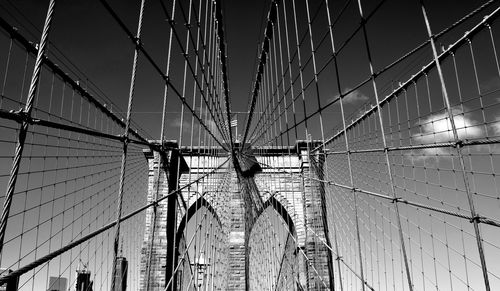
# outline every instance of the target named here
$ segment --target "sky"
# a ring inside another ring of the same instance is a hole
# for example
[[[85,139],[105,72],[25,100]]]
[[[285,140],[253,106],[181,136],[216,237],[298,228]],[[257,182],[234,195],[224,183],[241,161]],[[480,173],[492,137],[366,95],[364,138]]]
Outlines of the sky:
[[[123,117],[127,101],[134,48],[130,41],[98,1],[58,1],[50,39],[52,43],[49,47],[50,56],[82,84],[97,95],[114,112]],[[466,48],[457,53],[461,85],[451,81],[450,91],[458,132],[460,138],[478,139],[500,135],[498,97],[499,84],[487,35],[483,35],[474,40],[473,45],[480,51],[476,59],[479,69],[479,88],[489,94],[478,97],[472,66]],[[222,1],[227,45],[230,98],[233,112],[246,111],[253,82],[265,20],[270,1]],[[402,193],[415,200],[431,203],[437,207],[466,208],[465,197],[455,200],[456,192],[462,193],[460,182],[456,182],[456,160],[446,151],[423,149],[419,151],[401,153],[397,158],[394,175]],[[421,144],[452,141],[451,128],[439,92],[436,74],[430,75],[433,98],[415,97],[425,90],[425,80],[420,79],[399,104],[394,102],[386,107],[399,114],[388,119],[394,123],[400,116],[409,130],[398,130],[395,125],[388,135],[391,145],[406,145],[410,142]],[[417,1],[386,1],[384,8],[377,13],[368,29],[375,72],[426,40],[427,36]],[[150,138],[158,139],[160,135],[163,82],[144,59],[140,57],[136,85],[136,91],[132,117]],[[500,167],[496,155],[497,147],[477,147],[467,151],[473,189],[480,194],[478,199],[480,212],[499,220],[498,211],[498,185],[496,175]],[[0,2],[0,14],[30,40],[37,43],[48,1],[26,0]],[[157,1],[147,1],[142,37],[145,47],[163,68],[166,57],[169,27]],[[368,67],[362,39],[359,33],[350,45],[346,46],[340,57],[341,90],[348,91],[368,76]],[[444,1],[426,1],[433,32],[439,32],[485,1]],[[379,92],[382,97],[432,59],[429,49],[378,78]],[[355,178],[357,183],[369,190],[387,192],[377,176],[383,170],[383,158],[359,155],[354,161],[359,173]],[[362,110],[375,103],[370,83],[354,91],[344,99],[347,115],[356,118]],[[381,146],[376,119],[372,118],[363,123],[367,128],[349,135],[354,149],[368,149]],[[16,63],[5,88],[5,95],[25,100],[25,88],[19,84],[23,74],[24,55],[18,52],[13,59]],[[109,0],[110,4],[131,31],[136,31],[139,1]],[[175,97],[168,100],[167,138],[178,139],[180,124],[189,129],[190,120],[180,121],[180,103]],[[335,33],[336,42],[341,43],[359,23],[356,7],[351,5]],[[73,112],[73,105],[62,100],[73,100],[70,93],[57,86],[56,92],[61,93],[54,110],[63,117],[73,120],[86,111],[82,109]],[[321,102],[328,102],[339,96],[331,73],[333,69],[330,64],[320,77]],[[338,104],[324,111],[326,137],[333,135],[341,124]],[[482,18],[480,14],[438,42],[448,46]],[[179,50],[173,50],[172,78],[177,86],[182,78],[182,64]],[[0,64],[4,64],[9,41],[2,33],[0,39]],[[315,111],[316,103],[312,90],[307,90],[307,108],[299,107],[308,113]],[[341,161],[335,161],[338,167],[331,172],[341,180],[346,178],[347,169]],[[315,140],[321,138],[317,119],[313,118],[309,130]],[[324,63],[329,53],[327,45],[323,45],[318,57],[319,63]],[[486,237],[498,245],[498,233],[487,227]],[[487,250],[494,254],[489,260],[494,266],[499,254],[494,245],[489,245]],[[446,78],[453,80],[452,64],[448,62],[443,65]],[[326,29],[323,9],[319,9],[318,28]],[[333,150],[342,150],[344,139],[338,139],[329,146]],[[40,96],[47,96],[50,82],[44,78]],[[377,1],[364,1],[365,11],[369,15]],[[368,220],[365,234],[369,237],[377,226],[369,227],[373,221]],[[8,172],[10,163],[1,163],[0,170],[2,175]],[[333,2],[335,16],[344,2]],[[40,107],[48,106],[48,98],[39,98]],[[310,64],[305,70],[306,79],[312,77]],[[426,200],[429,196],[442,198],[445,202]],[[3,109],[18,109],[11,103],[5,103]],[[310,1],[313,12],[321,1]],[[304,138],[304,127],[300,126],[298,139]],[[298,18],[304,20],[304,9],[300,8]],[[240,117],[238,127],[242,132],[244,118]],[[373,210],[370,205],[365,204],[365,214]],[[9,155],[2,153],[2,161],[9,161]],[[493,32],[498,43],[498,24]],[[142,158],[139,147],[133,152]],[[86,121],[81,124],[89,127],[92,122]],[[31,154],[37,154],[36,148],[31,148]],[[6,184],[3,175],[0,185]],[[460,94],[464,95],[464,100],[458,100]],[[116,156],[111,159],[116,164],[118,160]],[[334,205],[342,205],[337,201],[332,201]],[[300,33],[306,29],[303,23]],[[402,101],[408,101],[405,108]],[[6,147],[2,151],[12,150]],[[472,240],[467,244],[473,246]]]
[[[86,76],[93,82],[116,104],[123,110],[126,106],[133,53],[133,48],[123,32],[117,26],[98,1],[63,1],[57,3],[54,24],[50,37],[51,42]],[[262,15],[268,8],[270,1],[255,2],[254,1],[224,1],[227,33],[229,77],[232,104],[234,111],[246,111],[248,101],[248,93],[252,85],[257,56],[257,45],[261,40],[260,22],[266,18]],[[154,75],[147,67],[143,75],[139,70],[137,97],[140,101],[135,104],[133,117],[155,138],[159,138],[159,124],[162,118],[157,109],[161,107],[163,88],[158,78],[154,80],[154,89],[146,88],[152,86],[144,82],[141,76],[150,73]],[[144,28],[143,33],[145,46],[155,57],[159,63],[163,64],[165,59],[168,28],[161,13],[157,1],[146,1]],[[38,34],[12,6],[17,7],[38,30],[42,26],[48,1],[14,1],[6,1],[3,5],[11,9],[16,20],[6,15],[22,32],[34,31],[34,35],[25,34],[29,40],[37,42]],[[109,1],[131,30],[135,31],[137,24],[139,1]],[[171,105],[172,120],[179,119],[178,106]],[[86,81],[79,73],[77,79],[81,79],[84,85]],[[18,19],[22,24],[16,23]],[[144,59],[138,61],[145,63]],[[69,63],[65,61],[56,63]]]
[[[122,113],[126,107],[133,54],[133,48],[125,35],[106,12],[98,1],[58,1],[50,39],[58,51],[52,48],[51,53],[60,58],[62,53],[67,59],[56,62],[75,71],[77,67],[79,72],[75,78],[91,87],[90,82],[94,83],[111,101],[119,106]],[[235,0],[223,2],[228,53],[228,72],[232,110],[236,112],[246,111],[253,85],[257,63],[257,49],[261,47],[261,42],[270,1],[253,1]],[[409,50],[425,39],[425,32],[422,28],[423,21],[419,14],[405,12],[418,10],[417,1],[397,5],[392,1],[388,1],[372,31],[375,66],[379,67],[393,60],[394,56]],[[137,81],[137,101],[133,109],[133,118],[154,138],[158,138],[161,116],[156,108],[161,108],[163,89],[161,81],[147,65],[140,66]],[[47,1],[24,0],[20,1],[6,1],[2,4],[9,13],[3,15],[10,21],[30,40],[37,42],[39,33],[27,21],[31,22],[38,30],[42,27]],[[165,59],[168,27],[165,22],[157,1],[146,1],[143,35],[145,46],[159,64],[163,64]],[[453,1],[429,1],[428,5],[429,15],[434,31],[439,31],[479,5],[483,1]],[[137,24],[139,1],[108,1],[131,30],[135,31]],[[348,68],[364,67],[366,61],[358,57],[347,57],[349,64],[340,63],[341,67]],[[364,75],[359,72],[346,70],[345,75],[354,76],[346,79],[344,88],[350,88],[358,81],[356,75]],[[357,21],[354,14],[352,20],[347,19],[345,28],[339,27],[340,39]],[[171,121],[179,120],[179,106],[170,103]],[[388,47],[378,47],[392,35],[396,35],[401,40]],[[367,1],[365,10],[370,11],[374,7]],[[362,51],[349,48],[354,56]],[[337,94],[333,92],[324,96],[329,99]],[[240,133],[243,128],[243,118],[239,123]],[[333,7],[341,8],[341,4],[334,2]],[[393,24],[399,21],[405,24],[400,26]],[[446,12],[447,18],[438,17]],[[139,64],[147,62],[139,59]],[[68,60],[75,66],[69,65]]]

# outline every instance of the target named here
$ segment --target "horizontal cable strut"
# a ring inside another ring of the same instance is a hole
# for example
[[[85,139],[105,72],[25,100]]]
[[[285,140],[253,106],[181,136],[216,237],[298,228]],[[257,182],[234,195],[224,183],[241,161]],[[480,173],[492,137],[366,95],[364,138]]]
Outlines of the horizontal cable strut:
[[[477,219],[479,222],[498,227],[500,227],[500,222],[487,217],[477,216],[479,217],[473,217],[461,214],[457,212],[453,212],[419,203],[410,201],[402,198],[395,198],[387,195],[366,190],[359,188],[349,186],[331,181],[323,180],[305,175],[298,172],[291,172],[284,170],[275,169],[269,165],[262,163],[264,166],[275,170],[275,173],[280,173],[287,174],[291,176],[296,176],[304,179],[308,179],[319,182],[334,186],[348,190],[353,190],[353,191],[384,199],[389,200],[393,203],[401,203],[412,206],[422,208],[436,212],[465,219],[471,221]]]
[[[498,8],[482,19],[482,21],[473,28],[465,33],[462,37],[448,47],[438,56],[438,60],[442,61],[448,57],[462,44],[466,43],[471,38],[481,31],[481,30],[485,25],[499,17],[500,13],[500,8]],[[389,102],[400,93],[405,90],[417,80],[426,74],[436,65],[434,61],[432,61],[425,66],[416,74],[402,84],[385,97],[380,100],[378,105],[381,106]],[[349,124],[345,130],[340,130],[338,133],[326,140],[324,144],[312,150],[313,152],[318,151],[322,147],[330,143],[342,135],[348,130],[366,118],[377,110],[377,106],[373,106],[354,121]]]
[[[381,148],[366,149],[343,151],[324,150],[324,155],[341,155],[350,153],[354,154],[359,153],[369,153],[391,151],[398,151],[417,150],[421,149],[444,148],[453,148],[457,147],[457,143],[453,142],[448,142],[444,143],[426,144],[418,145],[414,145],[393,147]],[[495,144],[500,143],[500,138],[484,138],[486,139],[468,140],[464,140],[459,144],[465,146],[478,145],[482,145]]]
[[[31,21],[44,15],[15,0],[0,4],[0,174],[0,188],[4,188],[0,261],[0,287],[16,290],[50,290],[62,285],[95,290],[220,290],[240,288],[251,290],[497,290],[500,285],[499,244],[495,239],[500,232],[500,151],[500,112],[499,1],[461,2],[447,8],[413,0],[391,1],[274,0],[259,4],[209,0],[139,1],[135,7],[117,1],[99,0],[100,4],[77,8],[51,0],[42,26]],[[252,76],[229,69],[245,61],[255,57]],[[260,28],[257,48],[242,40]],[[67,53],[56,48],[67,31],[79,32],[63,44]],[[251,76],[246,95],[238,78]],[[246,18],[262,21],[258,24],[235,18],[243,11]],[[80,16],[83,7],[96,19]],[[40,44],[28,41],[29,37],[40,37]],[[80,69],[70,59],[83,63]],[[51,19],[61,11],[65,16]]]
[[[355,92],[370,81],[370,77],[369,77],[362,81],[329,102],[310,115],[305,116],[305,118],[299,121],[293,126],[282,132],[272,140],[267,141],[266,144],[270,144],[296,127],[306,122],[322,111],[336,103],[342,98],[344,98]],[[495,1],[488,1],[456,22],[441,31],[435,35],[436,39],[453,29],[480,12],[491,6]],[[396,61],[388,65],[379,71],[375,72],[374,75],[378,76],[392,68],[412,56],[418,51],[430,43],[428,39],[415,49],[407,53]],[[475,28],[467,32],[468,36],[463,37],[453,45],[448,47],[447,51],[452,51],[452,46],[457,46],[469,37],[473,37],[480,30],[482,25],[478,24]],[[335,54],[331,56],[324,66],[326,67],[329,63],[335,59],[340,52],[361,28],[360,25],[357,30],[350,34],[350,37],[341,45],[339,50]],[[428,66],[427,66],[411,78],[416,80],[422,72],[428,71],[435,65],[431,61]],[[484,24],[497,18],[496,11],[485,18],[481,23]],[[292,102],[287,106],[283,112],[291,108],[293,102],[301,96],[300,91],[292,98]],[[296,81],[296,78],[283,94],[280,101],[284,98]],[[313,82],[315,78],[311,78],[305,86],[305,88],[309,87]],[[398,88],[394,92],[390,93],[395,96],[402,88]],[[271,114],[275,112],[278,108],[277,104],[272,110]],[[366,17],[367,21],[374,14],[374,10],[371,14]],[[406,81],[402,86],[408,87],[410,85]],[[447,55],[443,52],[440,56],[440,59]],[[275,123],[278,119],[276,118],[270,122]],[[372,112],[376,106],[367,111]],[[255,139],[259,139],[262,135],[255,137]],[[324,71],[321,68],[319,72]],[[282,116],[281,112],[278,116]],[[257,130],[254,127],[254,132]],[[283,79],[284,75],[280,77]],[[381,103],[385,102],[383,99]],[[289,66],[285,69],[288,70]],[[306,31],[304,35],[308,32]]]
[[[350,33],[349,37],[343,43],[337,51],[329,57],[329,60],[325,63],[325,67],[337,57],[337,56],[347,45],[361,29],[362,25],[358,25],[354,31]],[[323,107],[321,107],[314,113],[295,124],[294,127],[288,129],[287,132],[292,129],[303,123],[306,123],[308,119],[320,112],[331,105],[331,103]],[[309,27],[307,27],[297,45],[299,49],[306,39],[308,32],[310,34]],[[305,62],[299,67],[299,71],[301,74],[313,58],[312,53]],[[366,22],[372,17],[385,0],[377,3],[377,7],[363,20]],[[345,93],[340,95],[339,98],[349,94],[369,81],[369,77],[365,82],[360,83],[356,87]],[[303,95],[302,91],[295,96],[292,95],[292,103],[285,108],[285,111],[289,109],[299,97]],[[291,64],[300,51],[296,50],[293,55],[286,68],[285,73],[290,69]],[[291,83],[289,88],[284,93],[282,98],[284,98],[292,86],[294,86],[300,75],[299,73]],[[304,90],[308,88],[315,80],[314,75],[303,87]],[[262,115],[255,127],[251,135],[256,131],[258,126],[264,115]],[[316,76],[323,71],[322,67],[316,74]],[[315,16],[317,15],[321,7],[321,6],[316,10]],[[343,9],[337,18],[338,20],[344,11]],[[283,80],[285,75],[282,74],[280,84]],[[272,110],[271,114],[275,112],[277,105]],[[326,32],[322,40],[323,41],[328,34]],[[259,139],[261,135],[254,138],[255,139]],[[284,134],[285,132],[281,132],[280,136]],[[267,141],[268,144],[274,141]],[[277,90],[272,95],[274,96]],[[276,119],[272,122],[275,123]],[[263,127],[264,123],[260,126]],[[347,7],[348,1],[345,7]],[[265,111],[267,111],[267,105]]]
[[[37,118],[29,117],[25,115],[21,112],[17,112],[7,111],[0,108],[0,117],[3,118],[13,120],[19,123],[25,121],[32,125],[36,125],[46,127],[64,130],[88,135],[113,140],[119,141],[123,141],[127,139],[126,137],[117,135],[113,135],[101,132],[96,130],[84,128],[77,126],[63,124],[56,122],[51,121]],[[148,141],[129,139],[128,138],[128,142],[148,146],[156,150],[157,146]]]
[[[4,284],[13,278],[16,278],[42,265],[60,255],[78,246],[92,238],[115,226],[117,223],[125,221],[128,219],[168,198],[169,196],[174,195],[196,183],[201,181],[210,175],[219,170],[230,160],[228,159],[217,168],[186,185],[178,189],[172,191],[155,201],[145,205],[121,217],[120,220],[114,221],[83,237],[68,244],[64,247],[49,254],[8,274],[4,276],[0,277],[0,284]]]
[[[148,52],[139,40],[137,40],[130,30],[126,26],[121,19],[107,2],[106,0],[100,0],[100,1],[109,13],[112,16],[129,38],[137,47],[141,53],[164,81],[174,92],[178,97],[183,104],[191,113],[198,121],[201,126],[206,130],[219,145],[226,150],[228,150],[224,144],[220,141],[208,127],[201,118],[190,105],[186,102],[178,88],[175,87],[171,82],[169,78],[162,71],[156,62]]]
[[[75,81],[68,76],[58,65],[54,63],[45,55],[43,58],[43,64],[47,66],[50,70],[59,76],[63,81],[67,83],[83,97],[87,99],[88,101],[94,105],[101,111],[122,127],[125,127],[125,122],[120,118],[113,113],[104,105],[96,99],[79,84],[79,82]],[[36,54],[38,50],[36,46],[21,35],[15,28],[11,26],[0,16],[0,25],[10,36],[21,44],[26,50],[32,54]],[[140,140],[147,143],[147,140],[134,130],[130,128],[130,133],[135,136]]]

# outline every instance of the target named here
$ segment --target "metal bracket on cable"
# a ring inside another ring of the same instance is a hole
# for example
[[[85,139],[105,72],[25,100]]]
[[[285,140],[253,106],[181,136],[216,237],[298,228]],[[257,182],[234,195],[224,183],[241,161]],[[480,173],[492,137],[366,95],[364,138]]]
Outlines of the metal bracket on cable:
[[[397,203],[402,201],[402,197],[393,197],[395,198],[391,199],[391,203]]]
[[[458,140],[454,143],[454,147],[458,149],[459,149],[463,146],[464,142],[464,141],[460,139]]]
[[[484,217],[482,217],[478,215],[475,216],[470,218],[469,222],[471,223],[478,222],[476,223],[481,223],[483,218]]]
[[[32,120],[28,114],[27,115],[23,108],[22,108],[18,110],[11,110],[8,112],[14,115],[14,120],[19,123],[26,122],[31,124],[31,120]]]
[[[123,135],[120,135],[120,137],[123,143],[129,144],[131,140],[129,136],[125,134],[121,134]]]

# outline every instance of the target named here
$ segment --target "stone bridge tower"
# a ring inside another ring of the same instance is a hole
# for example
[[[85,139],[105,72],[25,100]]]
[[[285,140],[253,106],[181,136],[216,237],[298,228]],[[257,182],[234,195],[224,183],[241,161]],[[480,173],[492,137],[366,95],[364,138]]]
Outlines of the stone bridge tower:
[[[328,236],[327,210],[324,205],[323,165],[321,153],[311,157],[309,150],[317,144],[300,140],[294,147],[271,147],[236,151],[237,164],[233,162],[226,152],[219,149],[200,148],[175,150],[178,145],[174,142],[165,143],[166,155],[161,155],[156,152],[145,151],[149,164],[149,185],[148,202],[152,203],[159,198],[157,207],[148,209],[146,215],[146,230],[143,243],[141,265],[141,290],[176,290],[193,290],[206,288],[210,290],[326,290],[332,285],[333,273],[331,253],[324,244],[331,246]],[[198,251],[194,245],[193,240],[197,240]]]

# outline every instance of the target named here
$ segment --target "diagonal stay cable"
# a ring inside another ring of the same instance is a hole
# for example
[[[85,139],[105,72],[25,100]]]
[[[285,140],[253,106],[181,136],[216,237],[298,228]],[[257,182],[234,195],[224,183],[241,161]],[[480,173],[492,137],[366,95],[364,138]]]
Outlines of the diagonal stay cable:
[[[85,236],[64,246],[64,247],[50,253],[45,256],[38,259],[0,278],[0,284],[4,284],[13,278],[20,276],[41,265],[85,242],[113,227],[118,223],[126,220],[134,216],[166,199],[171,195],[175,195],[194,184],[198,183],[204,179],[222,168],[231,159],[227,159],[222,163],[218,167],[195,180],[190,183],[170,192],[166,195],[156,201],[147,204],[137,209],[126,215],[124,215],[118,220],[116,220]]]
[[[125,126],[124,121],[112,112],[104,105],[100,102],[90,93],[83,88],[78,82],[74,80],[67,74],[55,63],[48,58],[49,57],[44,54],[42,64],[46,66],[66,83],[67,83],[83,97],[87,99],[92,104],[109,117],[116,123],[123,127]],[[5,31],[23,47],[28,53],[36,55],[38,50],[34,44],[27,40],[24,36],[20,34],[18,30],[8,24],[4,18],[0,17],[0,27]],[[130,129],[130,133],[143,142],[147,142],[148,140],[134,130]]]
[[[290,175],[291,176],[296,176],[301,177],[305,179],[312,180],[334,186],[340,188],[348,190],[353,190],[360,193],[365,194],[369,196],[381,198],[387,200],[389,200],[393,203],[402,203],[413,207],[420,208],[447,215],[468,220],[470,221],[474,219],[472,216],[463,214],[458,212],[454,212],[446,209],[432,206],[409,200],[397,197],[396,198],[380,193],[364,189],[358,187],[354,187],[340,183],[330,180],[321,179],[308,176],[300,173],[296,173],[285,170],[276,170],[276,172]],[[496,227],[500,227],[500,221],[498,221],[489,217],[481,216],[477,218],[480,222]],[[268,168],[272,168],[271,165],[261,162],[260,162],[264,167]],[[245,152],[241,154],[246,155]],[[430,199],[427,196],[426,199]]]
[[[182,96],[181,92],[178,90],[170,80],[169,77],[164,74],[161,69],[156,62],[144,47],[139,39],[136,38],[121,19],[116,13],[106,0],[99,0],[103,5],[108,12],[115,20],[130,39],[137,47],[140,52],[144,55],[147,60],[164,81],[171,87],[174,92],[179,98],[182,103],[186,106],[191,113],[214,139],[221,147],[227,150],[224,144],[220,141],[203,121],[201,117],[195,111]]]
[[[465,16],[433,36],[436,38],[442,37],[446,33],[458,26],[489,7],[497,1],[494,0],[490,0],[469,13]],[[430,40],[426,40],[418,46],[405,54],[395,61],[387,65],[375,73],[377,76],[387,71],[413,55],[429,44]],[[323,106],[318,110],[323,110],[335,103],[337,103],[340,98],[344,98],[356,90],[370,81],[370,78],[367,78],[340,95],[329,102],[324,106]],[[324,70],[328,64],[329,64],[336,58],[340,52],[349,42],[358,31],[361,28],[359,27],[351,33],[347,40],[342,43],[336,53],[331,55],[329,58],[318,72],[318,74]],[[317,114],[319,111],[306,116],[303,120],[297,122],[297,125],[290,128],[286,131],[281,133],[277,138],[305,122]],[[364,18],[367,20],[371,18],[375,11],[376,10],[369,12],[371,13]],[[313,76],[306,87],[312,84]],[[295,81],[295,79],[286,92],[288,92]],[[290,103],[284,110],[288,110],[291,105]],[[293,98],[295,100],[301,95],[299,94]],[[274,107],[273,112],[277,109]],[[335,25],[335,21],[334,23],[331,25]],[[257,137],[261,139],[261,136]],[[268,141],[269,143],[273,141]]]
[[[222,69],[223,87],[224,91],[225,103],[227,118],[226,128],[229,130],[229,139],[231,148],[231,152],[232,152],[234,156],[234,146],[231,125],[230,126],[231,120],[231,109],[229,92],[228,85],[227,69],[226,54],[226,46],[224,34],[224,30],[222,14],[222,10],[220,2],[216,2],[216,19],[218,23],[217,29],[219,37],[219,51]]]
[[[350,34],[347,38],[339,48],[336,53],[331,56],[327,63],[331,62],[332,60],[336,59],[341,50],[349,43],[362,28],[362,24],[359,24]],[[304,111],[305,118],[300,121],[288,130],[291,130],[303,123],[307,123],[309,119],[319,113],[327,107],[334,103],[332,101],[325,106],[321,107],[310,115],[306,117],[306,113]],[[299,91],[296,96],[292,96],[292,102],[285,109],[285,111],[289,109],[294,104],[296,100],[304,94],[303,90],[306,90],[309,86],[313,84],[315,77],[313,76],[310,80],[305,86],[300,86],[304,89]],[[303,33],[302,36],[298,41],[298,35],[296,35],[297,40],[297,44],[295,45],[297,48],[294,53],[293,59],[296,55],[300,55],[300,48],[304,42],[309,31],[309,26]],[[312,54],[301,67],[299,65],[299,74],[293,81],[289,86],[292,87],[305,69],[307,65],[312,58]],[[375,8],[365,17],[365,21],[368,21],[382,6],[385,0],[379,2]],[[252,144],[258,140],[262,138],[263,132],[256,137],[253,136],[257,128],[254,129],[252,133]],[[272,140],[265,141],[266,145],[272,142],[283,135],[286,132],[283,132]],[[319,11],[321,7],[320,5],[315,13],[316,16]],[[344,9],[346,8],[349,3],[346,3]],[[338,20],[342,14],[337,17],[337,21]],[[273,110],[273,113],[276,109],[276,106]],[[341,13],[345,12],[342,9]],[[368,79],[366,82],[370,81]],[[260,119],[264,118],[262,116]],[[261,127],[265,126],[263,124]],[[276,122],[276,119],[273,121]]]
[[[272,111],[268,115],[267,121],[263,119],[266,113],[271,106],[271,98],[269,101],[263,112],[262,111],[261,116],[258,121],[254,127],[252,132],[250,135],[251,139],[259,130],[265,128],[265,124],[270,122],[271,115],[275,115],[276,110],[284,99],[286,95],[291,89],[299,77],[298,75],[291,83],[286,90],[278,102],[272,109]],[[280,79],[277,83],[276,88],[272,94],[273,99],[278,93],[278,87],[284,82],[286,75],[285,75],[291,67],[291,63],[300,53],[299,49],[296,49],[293,55],[291,61],[287,65],[283,74],[282,73]],[[311,28],[308,26],[302,34],[300,41],[297,48],[301,46],[305,42],[307,34],[309,33]],[[312,24],[318,15],[322,8],[322,5],[319,5],[316,9],[312,18],[310,22]],[[300,71],[302,72],[307,66],[310,61],[312,61],[312,55],[308,57],[308,58],[301,67]],[[314,76],[304,88],[305,90],[314,80]],[[302,95],[302,91],[298,93],[297,97],[293,98],[292,102]],[[344,11],[342,11],[340,15],[336,18],[338,19],[341,17]],[[292,105],[291,104],[285,107],[285,111]],[[351,0],[347,0],[344,9],[347,5]],[[275,124],[277,119],[275,117],[273,124]],[[284,112],[283,112],[279,114],[280,118]],[[278,24],[278,31],[279,29],[279,22]],[[279,5],[278,1],[276,5]]]
[[[267,24],[264,35],[264,40],[262,44],[262,49],[261,54],[259,59],[259,63],[256,76],[255,81],[253,88],[252,100],[250,104],[249,114],[247,115],[247,119],[245,127],[244,135],[242,143],[244,145],[247,139],[255,108],[260,89],[263,73],[264,75],[264,67],[266,63],[267,57],[270,47],[270,40],[273,36],[273,26],[277,16],[277,10],[278,2],[277,0],[273,0],[268,14],[267,20]]]
[[[461,44],[466,43],[468,39],[478,34],[485,25],[486,24],[496,19],[500,16],[500,8],[497,8],[490,14],[486,16],[473,28],[467,32],[460,38],[446,49],[438,56],[438,60],[440,61],[447,58],[451,53],[458,49]],[[380,106],[387,103],[401,92],[410,86],[413,82],[421,77],[432,68],[435,66],[435,61],[432,60],[418,72],[385,97],[379,101]],[[311,151],[314,152],[329,144],[347,132],[351,128],[369,116],[377,111],[377,106],[374,106],[366,111],[354,121],[347,125],[345,130],[341,130],[333,136],[326,140],[324,144],[321,144]],[[325,106],[328,106],[337,101],[339,97]],[[369,78],[365,81],[368,82]],[[305,117],[310,118],[311,116]]]
[[[217,31],[219,36],[221,44],[219,49],[221,62],[221,67],[223,75],[223,79],[224,95],[228,95],[228,89],[226,58],[224,36],[224,32],[219,29]],[[209,87],[208,80],[205,74],[205,70],[202,64],[198,54],[197,62],[203,75],[207,88]],[[212,98],[212,105],[217,107],[218,110],[223,112],[220,104],[217,91],[214,92],[216,98]],[[215,2],[215,15],[217,23],[223,23],[222,18],[218,18],[219,13],[216,11],[221,10],[218,6],[217,2]],[[189,33],[189,37],[191,44],[195,47],[197,47],[194,39],[193,33]],[[201,24],[198,17],[195,12],[194,14],[196,25],[201,30]],[[187,21],[186,14],[182,5],[180,5],[180,9],[182,14],[185,21]],[[203,52],[203,56],[208,59],[207,51],[204,48]],[[206,46],[203,36],[201,40],[202,44],[202,48]],[[220,118],[224,119],[222,113],[221,114],[218,120],[220,124],[226,124],[222,122],[221,123]],[[214,79],[213,75],[209,70],[209,79]],[[191,25],[188,23],[186,26],[188,31],[190,31]],[[225,133],[229,132],[230,137],[231,133],[229,129],[225,127]],[[193,77],[197,77],[196,69]],[[193,6],[192,8],[196,13],[196,7]],[[168,16],[167,12],[164,8],[164,13]],[[207,66],[210,66],[211,62],[208,62]],[[214,99],[218,102],[214,103],[213,99]],[[161,1],[162,7],[163,5],[163,1]],[[209,96],[213,97],[213,93]],[[233,138],[229,137],[230,141]],[[204,103],[208,106],[207,102]],[[222,25],[218,25],[219,28]],[[196,49],[195,52],[199,52]],[[198,87],[200,86],[196,84]],[[204,98],[206,97],[202,95]]]
[[[189,55],[186,51],[185,47],[182,45],[182,41],[177,31],[174,27],[175,22],[173,20],[170,14],[164,4],[164,1],[160,1],[161,6],[164,14],[170,24],[172,28],[173,34],[184,58],[185,59],[196,85],[200,91],[200,93],[204,100],[208,109],[209,107],[208,102],[201,86],[198,81],[196,73],[189,59]],[[216,116],[219,118],[215,118],[213,111],[209,109],[210,115],[211,113],[212,120],[217,121],[222,124],[223,124],[220,119],[220,114]],[[203,72],[204,81],[208,89],[210,87],[206,78],[204,69],[199,69]],[[180,5],[180,8],[183,13],[184,19],[186,21],[186,16],[183,10],[182,5]],[[221,131],[221,128],[217,127],[222,136],[225,136],[224,132]],[[218,98],[213,98],[213,94],[210,94],[213,104],[213,99],[218,100]],[[190,31],[190,26],[188,23],[188,31]],[[208,65],[212,65],[214,64],[209,62]],[[217,92],[215,92],[216,97],[218,96]],[[199,57],[197,62],[200,62]],[[188,33],[191,35],[193,33]],[[199,63],[202,68],[201,63]],[[213,86],[215,87],[215,83]],[[220,109],[220,103],[219,106]]]

